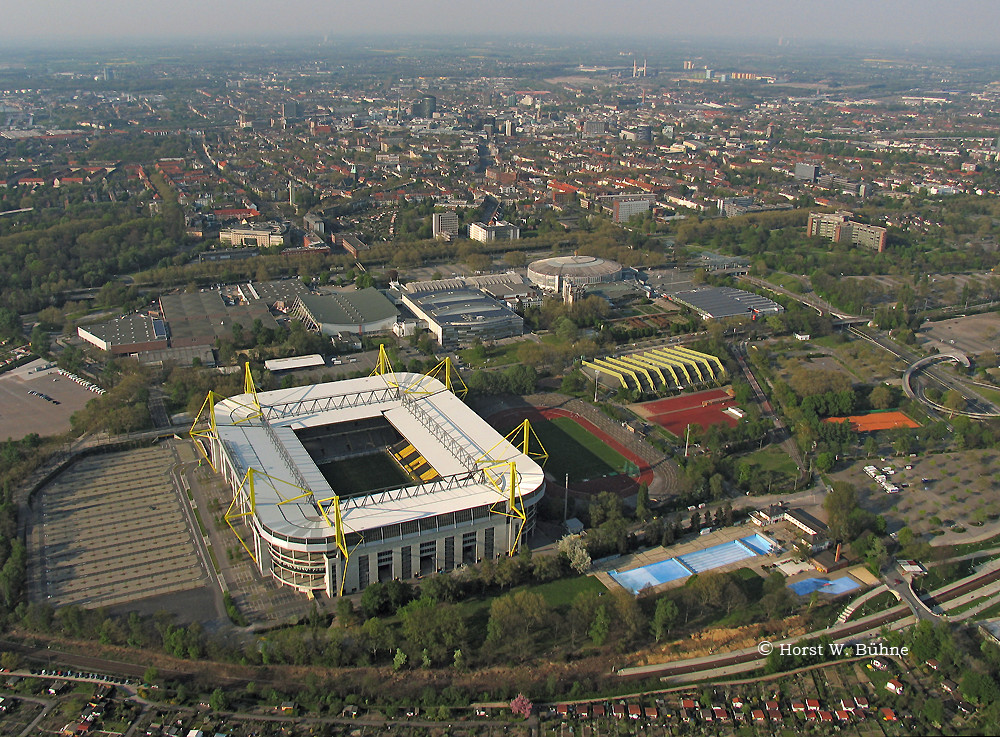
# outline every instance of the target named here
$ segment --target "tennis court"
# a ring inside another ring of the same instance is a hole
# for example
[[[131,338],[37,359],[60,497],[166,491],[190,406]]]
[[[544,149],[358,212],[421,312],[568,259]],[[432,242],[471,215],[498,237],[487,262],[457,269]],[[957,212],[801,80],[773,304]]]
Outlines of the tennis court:
[[[913,429],[920,428],[919,424],[900,411],[887,411],[855,416],[839,417],[833,417],[827,418],[826,422],[849,422],[854,430],[858,432],[868,432],[900,428],[908,428]]]

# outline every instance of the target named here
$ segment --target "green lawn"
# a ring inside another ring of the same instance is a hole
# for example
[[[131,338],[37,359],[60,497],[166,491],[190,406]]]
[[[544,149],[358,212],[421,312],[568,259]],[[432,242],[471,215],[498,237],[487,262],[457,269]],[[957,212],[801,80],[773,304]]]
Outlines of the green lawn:
[[[608,590],[596,577],[584,575],[556,580],[545,584],[523,585],[496,595],[502,596],[525,589],[543,596],[548,604],[555,609],[564,609],[569,607],[576,596],[580,593],[586,591],[592,591],[606,594]],[[473,616],[488,619],[490,606],[497,596],[464,600],[456,605],[466,617]]]
[[[568,471],[573,481],[589,480],[623,472],[627,460],[570,418],[560,417],[532,424],[533,429],[550,456],[545,468],[558,478],[562,480]]]
[[[805,293],[805,285],[800,279],[788,274],[784,274],[773,272],[764,278],[771,283],[777,284],[794,293],[801,294]]]
[[[980,394],[985,398],[995,403],[1000,404],[1000,390],[995,390],[984,387],[978,384],[974,389],[974,391]]]
[[[779,446],[772,445],[745,456],[741,460],[758,467],[763,471],[774,471],[781,474],[793,476],[797,473],[797,467],[789,455]]]
[[[372,455],[327,463],[320,466],[321,471],[334,490],[343,498],[360,495],[378,489],[401,486],[412,482],[386,450]]]

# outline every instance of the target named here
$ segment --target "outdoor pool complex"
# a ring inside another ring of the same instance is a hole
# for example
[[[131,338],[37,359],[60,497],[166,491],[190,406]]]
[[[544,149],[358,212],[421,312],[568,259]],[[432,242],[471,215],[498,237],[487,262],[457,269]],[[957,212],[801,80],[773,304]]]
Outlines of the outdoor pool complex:
[[[748,537],[717,545],[680,556],[626,571],[611,571],[609,575],[621,585],[635,594],[648,587],[654,587],[672,581],[750,558],[780,552],[781,548],[776,542],[758,532]]]

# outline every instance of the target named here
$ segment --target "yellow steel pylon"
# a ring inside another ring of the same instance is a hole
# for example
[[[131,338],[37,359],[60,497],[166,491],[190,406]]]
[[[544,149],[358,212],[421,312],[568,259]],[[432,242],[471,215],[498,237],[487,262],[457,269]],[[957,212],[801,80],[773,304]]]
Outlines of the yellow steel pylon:
[[[379,356],[375,367],[369,376],[374,376],[379,375],[383,377],[387,385],[391,387],[399,387],[394,378],[388,378],[395,376],[395,372],[387,354],[384,344],[379,344]]]
[[[445,358],[424,375],[428,378],[435,378],[442,382],[446,388],[460,398],[464,398],[468,392],[467,386],[449,357]],[[421,393],[430,394],[431,390],[421,390],[422,379],[406,389],[408,393]],[[455,380],[451,379],[453,375]]]
[[[517,532],[508,553],[509,556],[514,556],[518,550],[520,538],[527,519],[517,480],[516,462],[511,461],[506,463],[499,463],[483,469],[487,479],[500,495],[505,496],[506,509],[497,506],[505,503],[498,501],[491,505],[490,512],[521,521],[517,526]],[[497,479],[502,480],[506,474],[501,473],[494,479],[493,469],[507,467],[510,473],[508,484],[509,493],[505,493]]]
[[[209,391],[189,431],[189,435],[195,442],[195,446],[203,458],[207,460],[213,472],[217,472],[214,463],[197,439],[217,440],[218,436],[214,410],[216,401],[224,398]],[[208,414],[209,429],[198,429],[198,425],[202,422],[206,409]]]
[[[547,452],[531,425],[529,420],[525,419],[522,423],[517,426],[506,435],[504,439],[527,456],[540,461],[539,465],[543,466],[549,457]],[[476,463],[493,463],[492,453],[504,441],[500,441],[478,459]],[[539,450],[533,450],[531,441],[532,437]]]

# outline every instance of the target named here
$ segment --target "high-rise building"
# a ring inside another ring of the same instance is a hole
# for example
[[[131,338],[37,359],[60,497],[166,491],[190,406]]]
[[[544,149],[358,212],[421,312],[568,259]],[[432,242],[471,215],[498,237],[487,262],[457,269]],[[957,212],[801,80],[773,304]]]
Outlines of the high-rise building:
[[[432,233],[434,238],[441,238],[448,239],[459,234],[459,218],[456,212],[451,211],[433,213],[432,218]]]
[[[885,249],[887,233],[886,228],[857,222],[850,219],[852,213],[845,211],[839,211],[835,213],[810,213],[807,228],[808,235],[826,238],[835,242],[859,245],[881,253]]]
[[[804,163],[800,162],[795,164],[794,173],[795,179],[816,183],[819,173],[819,166],[812,164]]]
[[[626,222],[635,215],[649,212],[652,205],[648,197],[644,196],[640,198],[625,198],[613,200],[612,204],[613,216],[614,222],[619,223]]]
[[[431,118],[436,111],[436,98],[432,95],[426,95],[413,101],[411,105],[411,115],[415,118]]]

